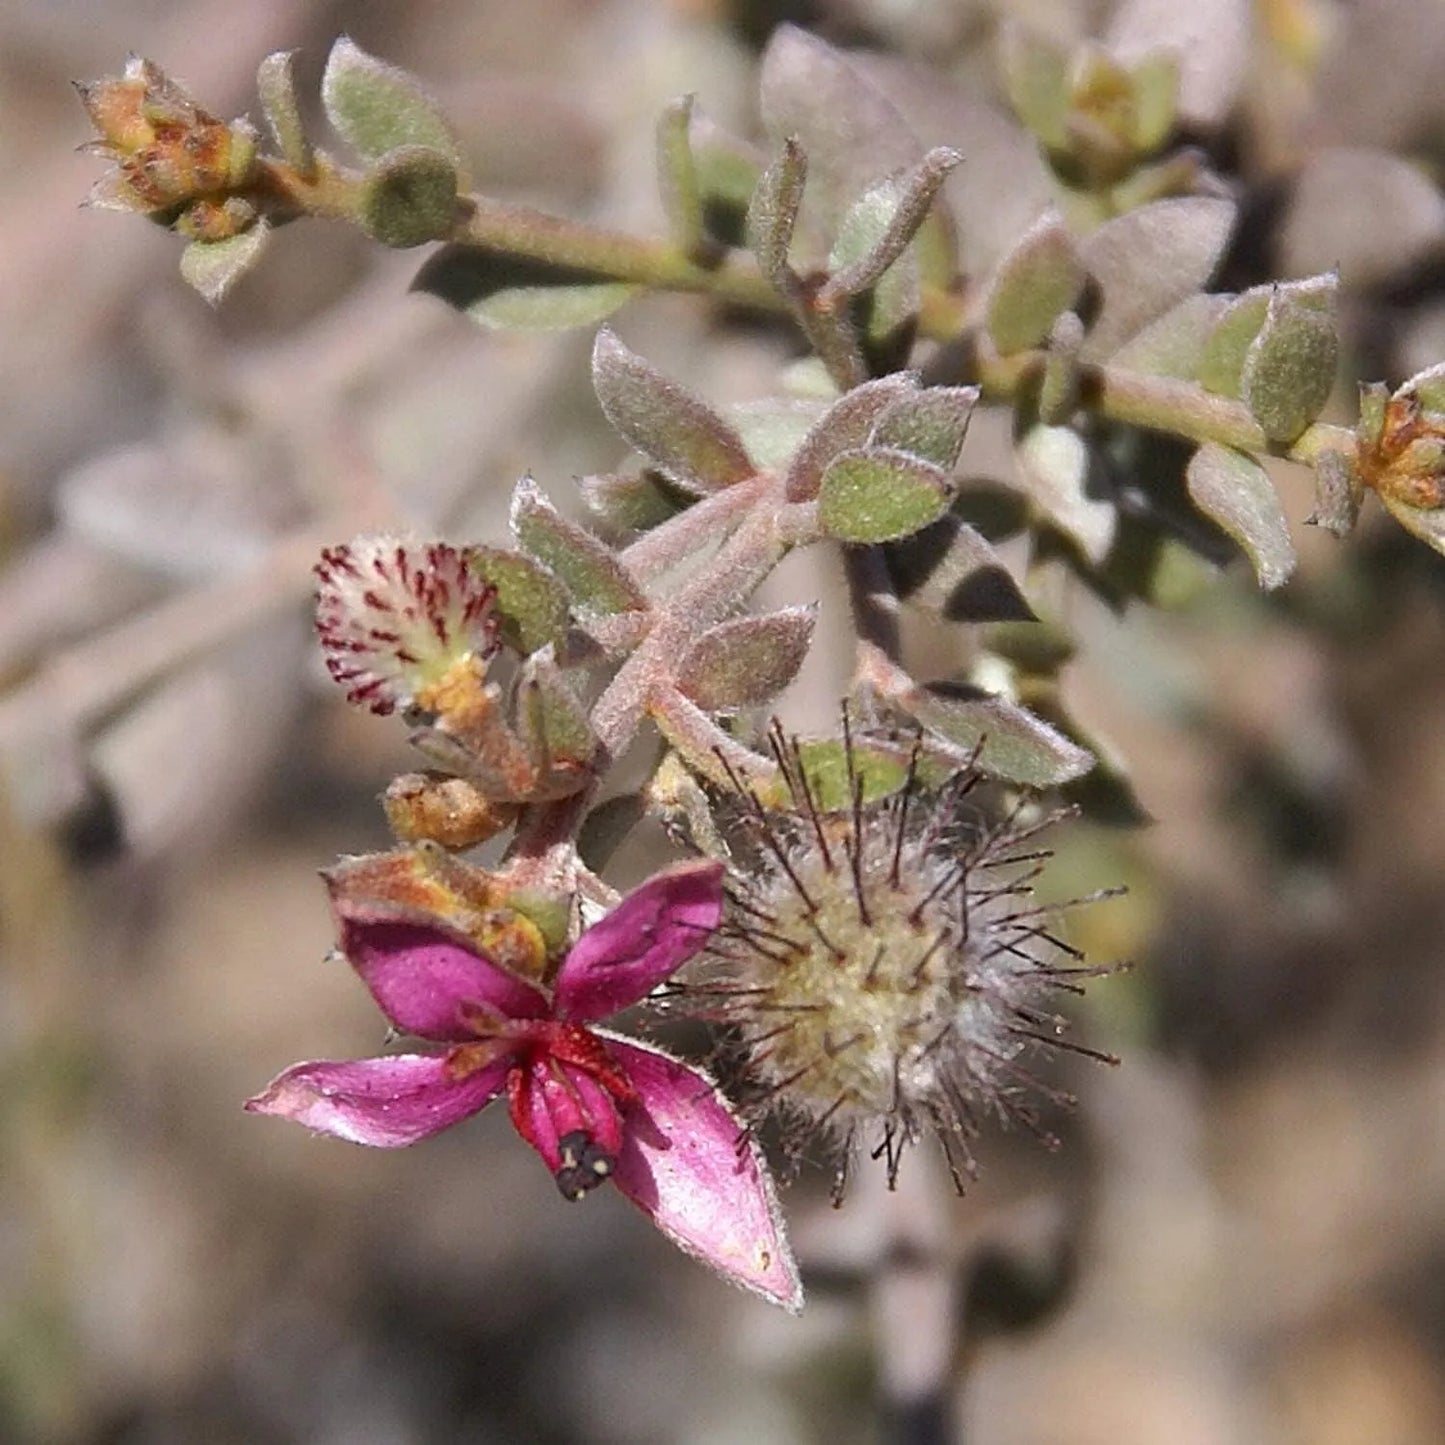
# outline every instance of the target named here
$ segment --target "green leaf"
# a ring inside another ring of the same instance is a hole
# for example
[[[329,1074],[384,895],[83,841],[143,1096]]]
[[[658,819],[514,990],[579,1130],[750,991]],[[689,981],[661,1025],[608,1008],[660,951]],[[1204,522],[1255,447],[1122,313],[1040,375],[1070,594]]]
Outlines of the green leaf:
[[[1292,443],[1320,415],[1334,385],[1340,349],[1333,305],[1338,278],[1316,278],[1314,289],[1306,289],[1306,283],[1275,287],[1269,299],[1266,317],[1247,354],[1240,382],[1240,395],[1266,434],[1274,443]]]
[[[1337,538],[1348,536],[1357,522],[1364,489],[1355,461],[1338,450],[1331,448],[1322,451],[1315,459],[1313,467],[1316,485],[1316,505],[1314,513],[1307,519],[1307,524],[1319,526]]]
[[[213,306],[219,305],[229,291],[259,260],[271,233],[264,217],[242,233],[222,241],[205,242],[193,241],[185,247],[180,260],[180,269],[183,279],[196,290]]]
[[[980,533],[951,512],[905,540],[887,544],[884,549],[886,566],[902,601],[952,622],[1034,622],[1035,614],[995,549]]]
[[[516,551],[478,544],[466,550],[468,568],[497,589],[495,608],[505,642],[517,651],[527,655],[562,638],[568,619],[567,595],[559,582],[541,565]]]
[[[585,783],[588,768],[598,749],[585,709],[558,668],[543,658],[533,657],[524,666],[518,683],[520,731],[541,774],[555,783],[560,776],[576,783],[565,791],[574,792]]]
[[[1146,155],[1158,149],[1168,137],[1176,121],[1180,84],[1180,66],[1177,54],[1169,50],[1162,50],[1146,56],[1134,67],[1130,76],[1134,115],[1132,142],[1139,152]]]
[[[669,102],[660,115],[656,130],[656,143],[659,189],[664,212],[668,220],[671,239],[684,254],[695,255],[704,238],[704,222],[702,200],[691,148],[690,135],[694,96],[688,95]]]
[[[1401,391],[1412,394],[1418,399],[1424,411],[1445,414],[1445,363],[1439,363],[1416,374],[1402,386]]]
[[[1403,527],[1438,552],[1445,554],[1445,508],[1425,510],[1409,506],[1386,493],[1381,492],[1379,497],[1386,508]]]
[[[703,633],[676,668],[675,680],[679,690],[699,707],[710,713],[731,712],[769,702],[793,680],[807,655],[816,619],[816,606],[790,608],[772,614],[731,619]]]
[[[511,527],[521,548],[549,569],[566,586],[579,612],[606,613],[647,610],[648,600],[612,551],[588,531],[562,516],[527,476],[516,485],[511,508]]]
[[[744,227],[747,208],[763,168],[763,160],[755,148],[727,133],[694,106],[689,135],[706,230],[711,237],[728,246],[745,245]]]
[[[786,494],[789,501],[806,501],[816,497],[827,465],[841,452],[862,446],[868,440],[876,421],[891,404],[917,389],[917,375],[913,373],[896,373],[863,384],[850,390],[832,404],[803,440],[789,467]]]
[[[1086,488],[1089,462],[1088,451],[1082,437],[1070,427],[1039,426],[1032,428],[1018,444],[1015,455],[1024,489],[1038,511],[1078,545],[1085,557],[1096,565],[1102,562],[1114,541],[1117,519],[1114,507],[1107,501],[1089,498]]]
[[[303,124],[293,76],[293,51],[279,51],[264,58],[258,70],[257,85],[265,118],[285,162],[302,176],[311,176],[314,166],[314,155]]]
[[[645,469],[639,473],[595,474],[578,479],[578,485],[588,510],[608,526],[619,531],[647,531],[683,511],[694,499],[677,489],[657,472]]]
[[[977,387],[930,387],[904,396],[892,403],[878,420],[869,439],[869,447],[903,451],[950,472],[956,465],[979,393]]]
[[[638,284],[622,282],[580,268],[508,256],[471,246],[447,245],[430,257],[414,278],[411,289],[436,296],[485,327],[502,330],[545,331],[587,327],[606,319],[642,289]]]
[[[361,189],[357,217],[366,234],[388,247],[403,249],[442,239],[452,230],[457,216],[458,180],[455,164],[442,153],[423,146],[403,146],[386,153],[366,172]]]
[[[830,463],[823,475],[819,497],[819,524],[824,533],[844,542],[867,543],[884,542],[906,537],[936,520],[946,511],[951,495],[948,474],[938,467],[903,452],[867,448],[843,452]]]
[[[854,738],[850,746],[836,738],[798,739],[795,765],[800,763],[813,806],[820,812],[839,812],[852,808],[856,788],[865,804],[899,793],[907,781],[908,767],[906,751]],[[804,804],[804,798],[795,795],[786,778],[779,774],[757,787],[758,800],[766,807],[792,810]]]
[[[601,408],[618,433],[659,468],[661,472],[684,489],[700,494],[718,490],[754,475],[755,468],[740,437],[714,411],[628,349],[608,330],[602,329],[595,340],[592,364],[593,383]]]
[[[373,58],[344,36],[333,45],[322,80],[322,102],[328,118],[338,134],[367,159],[377,159],[400,146],[422,146],[441,153],[460,169],[464,160],[452,129],[438,106],[417,79],[405,71]]]
[[[737,404],[728,409],[728,419],[739,434],[756,469],[780,469],[789,465],[823,413],[823,404],[814,400],[765,398],[757,401]]]
[[[1188,296],[1200,291],[1216,269],[1233,228],[1236,211],[1234,203],[1221,198],[1194,196],[1153,202],[1109,221],[1084,239],[1080,249],[1084,264],[1101,289],[1101,304],[1083,349],[1084,360],[1105,360],[1146,326]]]
[[[1041,216],[1000,263],[993,280],[986,305],[986,329],[1000,355],[1009,355],[1041,344],[1060,315],[1074,305],[1086,277],[1076,243],[1054,212]]]
[[[958,749],[969,752],[982,743],[978,763],[985,771],[1007,780],[1039,788],[1056,786],[1084,775],[1094,763],[1092,754],[1014,701],[965,683],[939,683],[917,688],[892,701]]]
[[[789,251],[807,176],[807,158],[795,138],[785,139],[781,153],[763,172],[749,201],[745,225],[746,242],[756,258],[761,272],[781,291],[795,284],[789,261]]]
[[[1260,586],[1270,591],[1287,580],[1295,566],[1295,554],[1280,501],[1263,467],[1252,457],[1214,443],[1206,443],[1195,453],[1186,470],[1187,489],[1196,506],[1234,538],[1252,561]]]
[[[1198,368],[1198,379],[1205,389],[1223,396],[1238,398],[1245,361],[1249,349],[1263,324],[1268,310],[1270,287],[1262,285],[1231,299],[1207,338]]]

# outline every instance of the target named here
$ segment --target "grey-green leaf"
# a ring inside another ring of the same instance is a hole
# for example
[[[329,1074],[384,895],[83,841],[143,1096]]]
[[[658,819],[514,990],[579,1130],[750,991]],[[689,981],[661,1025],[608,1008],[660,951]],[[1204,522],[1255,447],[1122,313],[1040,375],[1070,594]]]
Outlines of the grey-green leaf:
[[[740,437],[720,416],[627,348],[607,329],[597,334],[592,363],[593,383],[600,405],[614,429],[680,487],[699,494],[718,490],[754,475],[755,468]]]
[[[269,237],[269,229],[264,217],[242,233],[224,240],[208,242],[194,241],[187,245],[181,256],[180,269],[183,279],[194,288],[213,306],[219,305],[229,291],[259,260]]]
[[[1000,35],[1000,69],[1008,98],[1020,120],[1047,147],[1058,149],[1066,145],[1067,135],[1065,122],[1070,103],[1067,54],[1059,45],[1023,25],[1014,23],[1005,25]]]
[[[1338,361],[1339,343],[1333,303],[1333,281],[1330,277],[1329,304],[1322,307],[1313,297],[1301,297],[1298,287],[1277,286],[1270,297],[1265,320],[1249,349],[1240,380],[1240,395],[1268,437],[1278,443],[1292,443],[1320,415],[1333,387]]]
[[[555,575],[567,588],[579,612],[606,613],[646,610],[649,605],[645,596],[613,552],[588,531],[561,515],[529,477],[523,477],[516,486],[511,507],[511,526],[520,546]]]
[[[619,531],[646,531],[675,515],[694,500],[677,489],[656,471],[645,469],[638,473],[593,474],[578,479],[578,486],[588,510],[609,527]]]
[[[819,497],[819,524],[824,533],[843,542],[870,543],[890,541],[906,537],[937,520],[948,507],[951,494],[948,475],[943,469],[904,452],[872,447],[846,451],[834,458],[823,473]]]
[[[368,235],[386,246],[403,249],[442,239],[452,230],[457,214],[458,176],[453,160],[430,147],[407,145],[388,152],[367,170],[359,195],[358,220]]]
[[[550,331],[590,326],[606,319],[642,289],[640,285],[613,280],[579,268],[507,256],[471,246],[447,245],[428,258],[413,280],[412,289],[437,296],[484,327],[501,330]]]
[[[789,263],[789,251],[807,176],[807,159],[795,138],[787,137],[779,155],[763,172],[749,201],[745,224],[746,239],[764,276],[782,289],[794,284]]]
[[[1193,196],[1153,202],[1109,221],[1082,241],[1081,252],[1084,264],[1101,289],[1101,305],[1082,351],[1083,359],[1095,361],[1108,358],[1139,331],[1188,296],[1201,290],[1214,272],[1233,228],[1236,210],[1232,201],[1213,197]]]
[[[1111,367],[1157,376],[1181,379],[1196,379],[1208,350],[1231,303],[1230,297],[1200,293],[1186,298],[1127,342],[1111,358]]]
[[[806,657],[816,620],[816,606],[789,608],[773,614],[732,619],[704,632],[677,667],[675,680],[680,691],[707,712],[729,712],[770,702],[793,680]]]
[[[977,387],[930,387],[904,396],[890,404],[877,421],[867,445],[905,452],[932,463],[947,472],[956,465],[979,393]]]
[[[305,132],[294,82],[292,51],[280,51],[267,56],[258,67],[257,86],[265,118],[285,162],[304,177],[311,174],[314,162],[313,151]]]
[[[565,631],[568,617],[567,594],[557,579],[545,568],[519,552],[491,546],[480,545],[467,548],[466,558],[469,569],[498,589],[495,608],[504,640],[517,651],[527,655],[560,640]]]
[[[322,80],[322,102],[327,115],[336,132],[366,158],[375,159],[400,146],[419,145],[440,152],[460,168],[464,161],[457,140],[441,109],[415,77],[364,52],[344,35],[333,45]]]
[[[1040,217],[1000,263],[993,280],[986,305],[985,326],[997,350],[1004,356],[1042,344],[1057,317],[1073,305],[1086,278],[1076,243],[1054,212]]]
[[[1295,567],[1295,553],[1279,498],[1263,467],[1252,456],[1209,442],[1198,449],[1186,468],[1186,486],[1195,505],[1229,534],[1246,553],[1254,567],[1260,586],[1270,591],[1286,581]]]
[[[807,434],[790,464],[786,492],[789,501],[807,501],[817,496],[824,469],[840,452],[862,446],[868,439],[876,421],[888,407],[917,388],[917,376],[913,373],[895,373],[861,384],[838,398]]]

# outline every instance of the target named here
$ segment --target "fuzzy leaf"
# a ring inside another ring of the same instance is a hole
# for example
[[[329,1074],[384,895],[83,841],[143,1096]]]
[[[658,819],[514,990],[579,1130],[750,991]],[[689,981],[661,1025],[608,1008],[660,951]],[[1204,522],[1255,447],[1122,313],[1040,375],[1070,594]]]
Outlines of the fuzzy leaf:
[[[1083,439],[1070,427],[1035,426],[1025,436],[1016,449],[1016,459],[1025,490],[1039,511],[1075,542],[1090,561],[1098,565],[1103,560],[1113,542],[1117,521],[1114,508],[1107,502],[1087,496],[1088,452]]]
[[[1222,396],[1239,397],[1245,358],[1267,315],[1271,287],[1261,285],[1231,299],[1207,337],[1198,368],[1198,380],[1208,390]]]
[[[917,376],[912,373],[897,373],[861,384],[839,398],[816,423],[804,439],[790,465],[787,481],[787,496],[790,501],[805,501],[817,496],[825,468],[842,451],[860,447],[868,440],[877,419],[893,403],[917,388]]]
[[[670,101],[659,117],[656,130],[656,145],[660,196],[673,241],[684,254],[695,254],[704,237],[704,221],[701,195],[690,143],[690,134],[694,97],[690,95]]]
[[[1414,394],[1425,411],[1445,415],[1445,363],[1439,363],[1411,376],[1401,389],[1402,393]]]
[[[682,693],[707,712],[728,712],[769,702],[793,680],[806,657],[816,619],[816,606],[789,608],[774,614],[731,619],[703,633],[676,669],[676,684]]]
[[[743,246],[746,213],[763,167],[763,159],[755,148],[726,133],[694,106],[691,118],[689,137],[706,230],[713,239],[730,246]]]
[[[840,221],[827,266],[832,275],[823,290],[836,295],[857,295],[878,283],[888,269],[898,262],[924,222],[948,174],[964,159],[960,153],[950,148],[939,147],[929,151],[915,168],[871,185],[848,210]]]
[[[528,660],[519,679],[519,720],[523,737],[541,775],[555,786],[560,781],[574,780],[581,787],[597,746],[586,711],[556,665],[535,657]]]
[[[1294,570],[1295,555],[1280,501],[1263,467],[1249,455],[1209,442],[1196,451],[1186,470],[1186,486],[1195,505],[1237,541],[1253,564],[1260,585],[1268,591],[1281,585]]]
[[[1197,376],[1223,317],[1231,305],[1230,298],[1218,295],[1197,294],[1186,298],[1127,342],[1111,358],[1111,367],[1139,372],[1153,376],[1193,379]]]
[[[1019,24],[1005,24],[1000,36],[1000,65],[1006,93],[1015,112],[1028,130],[1051,149],[1063,149],[1067,143],[1066,118],[1071,103],[1067,53],[1051,40]]]
[[[978,765],[993,775],[1032,787],[1053,787],[1084,775],[1094,763],[1093,755],[1014,701],[967,684],[939,683],[912,690],[894,701],[924,725],[959,749],[970,751],[982,742]]]
[[[400,146],[424,146],[439,152],[460,168],[463,158],[455,137],[440,108],[416,78],[403,70],[373,58],[344,36],[335,43],[329,55],[322,82],[322,100],[327,116],[337,133],[366,158],[375,159]]]
[[[595,474],[578,479],[578,486],[588,510],[608,526],[618,531],[646,531],[675,515],[693,500],[679,491],[657,472],[645,469],[639,473]]]
[[[1317,278],[1326,301],[1302,284],[1275,287],[1270,297],[1265,320],[1249,349],[1241,376],[1240,395],[1272,442],[1291,443],[1319,416],[1333,387],[1338,361],[1339,344],[1334,312],[1335,277]]]
[[[715,412],[628,349],[609,330],[603,329],[596,338],[592,363],[593,383],[600,405],[613,427],[665,475],[689,492],[704,493],[718,490],[754,475],[755,468],[740,437]]]
[[[246,231],[225,240],[209,242],[193,241],[185,247],[180,260],[180,269],[183,279],[196,290],[213,306],[219,305],[229,291],[259,260],[271,233],[264,217]]]
[[[611,550],[589,532],[562,516],[529,477],[523,477],[516,486],[511,507],[511,527],[521,548],[546,566],[567,588],[579,611],[605,614],[648,609],[646,597]]]
[[[1348,536],[1357,522],[1363,492],[1363,486],[1357,469],[1351,460],[1338,450],[1326,449],[1315,459],[1316,507],[1306,523],[1321,527],[1337,538]]]
[[[1423,509],[1412,507],[1382,491],[1380,498],[1385,507],[1404,528],[1438,552],[1445,554],[1445,508]]]
[[[796,762],[800,762],[814,806],[821,812],[838,812],[852,807],[856,786],[865,804],[897,793],[905,785],[909,769],[904,751],[854,738],[850,749],[839,738],[799,739]],[[765,807],[787,809],[798,807],[804,800],[794,794],[786,778],[778,774],[757,787],[757,797]]]
[[[544,568],[521,553],[497,547],[478,545],[466,549],[465,556],[468,569],[498,590],[494,610],[499,622],[503,638],[510,647],[526,655],[560,639],[566,630],[568,614],[566,593],[556,579]]]
[[[745,225],[747,242],[763,274],[779,288],[785,288],[791,283],[789,252],[807,175],[807,157],[793,137],[784,140],[782,151],[760,176],[748,206]]]
[[[893,402],[879,419],[869,439],[869,446],[897,450],[919,457],[949,472],[956,465],[979,392],[977,387],[931,387],[907,395]]]
[[[357,219],[367,234],[388,247],[404,249],[442,239],[451,231],[457,214],[458,178],[455,165],[446,155],[424,146],[402,146],[383,155],[367,172],[360,192]]]
[[[1102,290],[1101,306],[1081,352],[1085,360],[1104,360],[1149,324],[1185,298],[1201,290],[1215,270],[1234,225],[1235,207],[1231,201],[1210,197],[1195,196],[1157,201],[1107,222],[1083,241],[1081,251],[1085,266]]]
[[[873,543],[904,538],[936,520],[947,508],[951,496],[948,474],[937,466],[900,451],[867,448],[847,451],[836,457],[824,471],[819,497],[819,524],[824,533],[844,542]]]
[[[507,256],[460,244],[444,246],[428,259],[412,281],[412,290],[434,295],[485,327],[502,330],[547,331],[590,326],[609,317],[643,288],[637,284],[617,281],[574,267]]]
[[[902,601],[953,622],[979,622],[1034,621],[1036,616],[993,546],[977,531],[952,513],[902,541],[887,544],[884,550],[887,568]]]
[[[285,162],[301,175],[308,176],[313,172],[314,156],[302,121],[293,75],[293,50],[272,53],[263,60],[258,70],[257,85],[265,118]]]
[[[1057,318],[1074,304],[1086,276],[1076,243],[1055,213],[1045,213],[1022,237],[1000,264],[992,282],[986,308],[986,328],[999,354],[1009,355],[1041,344]]]

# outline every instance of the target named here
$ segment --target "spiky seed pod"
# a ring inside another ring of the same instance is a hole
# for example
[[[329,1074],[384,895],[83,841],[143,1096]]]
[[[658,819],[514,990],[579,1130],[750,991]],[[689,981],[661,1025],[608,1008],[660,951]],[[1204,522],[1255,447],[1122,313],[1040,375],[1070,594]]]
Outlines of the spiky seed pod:
[[[789,780],[796,807],[782,814],[762,807],[744,778],[736,780],[749,862],[732,870],[729,916],[710,948],[717,972],[694,987],[693,1007],[736,1031],[744,1073],[765,1105],[781,1115],[790,1152],[802,1154],[819,1130],[841,1161],[834,1192],[841,1198],[849,1162],[860,1146],[885,1159],[891,1185],[904,1147],[929,1128],[937,1133],[959,1192],[977,1172],[972,1143],[987,1115],[1022,1123],[1053,1146],[1028,1095],[1073,1102],[1030,1073],[1028,1054],[1037,1049],[1060,1049],[1117,1062],[1065,1038],[1066,1021],[1054,1007],[1060,993],[1079,993],[1081,978],[1101,974],[1051,930],[1061,906],[1037,905],[1031,892],[1050,855],[1031,841],[1058,818],[1026,799],[996,821],[968,800],[983,778],[970,766],[936,792],[920,786],[916,749],[907,785],[892,797],[866,805],[855,780],[852,809],[828,814],[816,807],[796,750],[775,739],[775,753]]]

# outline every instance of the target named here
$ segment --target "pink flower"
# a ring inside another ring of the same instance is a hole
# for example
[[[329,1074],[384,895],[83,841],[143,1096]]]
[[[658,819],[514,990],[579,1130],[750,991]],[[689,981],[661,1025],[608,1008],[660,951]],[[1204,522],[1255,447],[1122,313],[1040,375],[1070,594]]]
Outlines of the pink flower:
[[[498,965],[453,929],[410,912],[337,897],[341,947],[389,1021],[408,1034],[449,1046],[444,1052],[401,1054],[349,1062],[307,1062],[290,1067],[245,1108],[292,1119],[322,1133],[377,1147],[409,1146],[471,1116],[505,1091],[515,1127],[547,1164],[564,1195],[577,1200],[610,1178],[676,1244],[726,1277],[793,1311],[801,1306],[801,1285],[786,1243],[766,1166],[717,1087],[705,1075],[657,1049],[591,1027],[594,1022],[638,1002],[700,949],[721,920],[723,871],[717,862],[696,862],[669,869],[638,888],[578,940],[561,964],[550,993]]]

